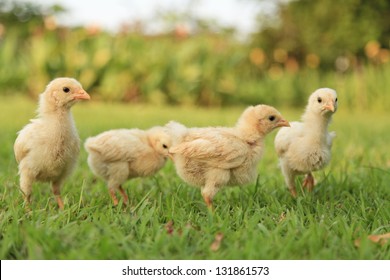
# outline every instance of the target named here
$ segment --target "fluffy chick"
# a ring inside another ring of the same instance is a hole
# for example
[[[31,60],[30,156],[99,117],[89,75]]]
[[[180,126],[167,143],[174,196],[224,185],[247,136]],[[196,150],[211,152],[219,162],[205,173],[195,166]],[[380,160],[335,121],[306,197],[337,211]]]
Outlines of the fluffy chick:
[[[14,145],[15,158],[19,165],[20,187],[25,199],[27,206],[30,202],[33,182],[38,181],[51,182],[52,190],[56,198],[59,208],[63,209],[64,205],[60,196],[60,189],[64,181],[71,173],[75,166],[79,152],[80,141],[70,109],[78,100],[89,100],[90,96],[85,91],[79,82],[72,78],[56,78],[47,85],[46,89],[40,96],[38,111],[38,117],[32,120],[19,132]]]
[[[169,151],[173,159],[178,174],[183,180],[191,185],[200,187],[203,198],[208,207],[212,209],[212,204],[213,198],[220,189],[225,186],[243,185],[255,181],[257,177],[257,166],[264,152],[264,137],[274,129],[283,126],[288,126],[289,124],[275,108],[265,105],[249,106],[241,115],[235,127],[220,127],[192,128],[185,130],[181,126],[175,125],[177,134],[180,140],[178,144],[173,146]]]
[[[125,181],[131,178],[149,176],[154,174],[163,167],[168,156],[168,150],[171,145],[171,138],[164,128],[160,127],[155,127],[145,131],[138,129],[124,129],[110,130],[102,133],[94,137],[88,138],[85,143],[85,148],[89,154],[88,159],[88,164],[93,173],[106,181],[114,205],[118,205],[118,200],[115,193],[118,189],[123,198],[123,203],[128,204],[128,197],[122,186]]]
[[[335,136],[335,132],[328,132],[328,126],[331,120],[332,116],[337,110],[337,94],[335,90],[327,88],[321,88],[313,92],[309,98],[308,104],[302,118],[302,122],[291,122],[291,127],[281,129],[276,136],[274,144],[280,161],[280,166],[287,185],[293,197],[297,196],[295,181],[295,176],[301,174],[307,174],[302,186],[311,191],[315,184],[314,178],[312,172],[321,169],[327,165],[331,158],[331,148],[333,139]]]

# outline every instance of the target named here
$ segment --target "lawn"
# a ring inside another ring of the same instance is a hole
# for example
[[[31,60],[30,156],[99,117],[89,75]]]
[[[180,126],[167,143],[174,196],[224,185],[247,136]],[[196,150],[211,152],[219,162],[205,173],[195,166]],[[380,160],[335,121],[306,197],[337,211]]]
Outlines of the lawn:
[[[346,110],[340,97],[339,111],[335,114],[331,129],[337,131],[331,164],[324,170],[315,174],[318,184],[313,193],[300,192],[298,199],[292,198],[286,188],[281,174],[277,166],[277,158],[273,148],[274,133],[267,137],[265,155],[259,166],[259,176],[257,182],[241,188],[236,187],[224,189],[215,198],[215,210],[213,214],[207,211],[198,189],[188,186],[177,177],[173,164],[169,162],[156,176],[128,181],[125,186],[130,199],[130,206],[113,207],[105,184],[93,176],[86,163],[87,153],[82,149],[76,171],[67,181],[62,190],[65,207],[65,211],[59,211],[48,184],[38,183],[34,185],[32,211],[26,213],[18,186],[17,168],[12,149],[16,134],[35,114],[36,102],[21,98],[3,97],[0,107],[0,259],[390,259],[390,244],[378,245],[367,240],[367,235],[390,232],[390,136],[388,116],[385,112],[366,111],[352,112]],[[128,127],[146,128],[155,125],[162,125],[173,118],[189,126],[224,125],[233,125],[243,108],[203,109],[192,107],[162,107],[101,103],[91,102],[76,105],[73,111],[81,139],[111,128]],[[303,108],[286,109],[278,108],[288,120],[297,120]],[[211,246],[218,235],[223,237],[219,247]],[[354,245],[354,240],[361,238],[360,248]]]

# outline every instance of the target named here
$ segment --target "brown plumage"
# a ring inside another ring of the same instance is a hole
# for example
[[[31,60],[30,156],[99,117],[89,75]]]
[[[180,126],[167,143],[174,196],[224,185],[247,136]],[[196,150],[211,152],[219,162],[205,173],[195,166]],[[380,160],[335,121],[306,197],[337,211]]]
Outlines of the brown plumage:
[[[163,167],[168,156],[168,149],[171,145],[171,139],[164,128],[160,127],[154,127],[148,130],[132,129],[119,129],[106,131],[94,137],[88,138],[85,143],[85,148],[89,154],[88,159],[89,166],[95,175],[103,178],[106,182],[114,205],[118,205],[118,200],[114,192],[118,189],[123,198],[123,202],[127,205],[128,197],[122,185],[125,181],[131,178],[149,176],[154,174]]]
[[[51,182],[53,192],[56,197],[59,208],[63,209],[64,205],[60,196],[60,189],[64,181],[71,173],[76,163],[79,152],[79,147],[80,141],[78,135],[70,109],[77,101],[90,99],[90,97],[83,89],[79,82],[71,78],[57,78],[48,84],[45,91],[40,96],[38,111],[38,117],[25,126],[19,133],[14,145],[15,158],[19,165],[20,187],[24,195],[26,203],[30,203],[33,182],[38,181]]]
[[[191,185],[200,187],[202,195],[208,207],[212,208],[212,202],[213,198],[220,188],[225,186],[244,185],[255,181],[258,173],[257,166],[264,152],[264,137],[274,129],[283,126],[288,126],[288,123],[275,108],[265,105],[249,106],[242,114],[235,127],[221,127],[191,128],[186,130],[181,126],[174,123],[170,125],[172,130],[177,132],[176,139],[179,139],[178,144],[173,146],[169,151],[175,164],[178,175],[185,181]],[[172,125],[178,129],[172,129]]]

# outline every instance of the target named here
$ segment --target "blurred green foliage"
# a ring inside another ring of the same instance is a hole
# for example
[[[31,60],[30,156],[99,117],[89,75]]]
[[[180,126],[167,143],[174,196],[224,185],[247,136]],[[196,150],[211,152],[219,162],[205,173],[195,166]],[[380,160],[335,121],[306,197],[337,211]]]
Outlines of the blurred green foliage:
[[[303,0],[295,1],[275,0],[276,4],[277,16],[268,16],[264,13],[258,18],[262,27],[253,37],[252,46],[261,46],[270,58],[270,63],[277,63],[295,60],[299,65],[307,64],[313,68],[319,66],[323,69],[335,69],[342,71],[355,68],[361,63],[369,59],[371,63],[377,63],[388,62],[390,56],[389,52],[390,42],[390,0],[345,0],[341,1],[333,0]],[[264,2],[264,0],[256,0]]]
[[[342,104],[351,108],[389,107],[390,97],[386,92],[390,85],[390,57],[388,46],[382,46],[386,38],[377,34],[389,34],[378,28],[390,18],[377,18],[372,33],[363,36],[358,28],[356,34],[346,36],[344,41],[338,42],[343,35],[333,31],[333,25],[345,31],[342,22],[333,17],[329,18],[330,25],[320,21],[309,25],[311,8],[321,14],[326,12],[308,1],[280,2],[280,23],[272,27],[266,26],[248,42],[240,42],[233,37],[231,32],[215,32],[213,28],[205,26],[192,33],[179,26],[172,31],[157,35],[145,35],[140,29],[124,27],[117,33],[111,33],[94,26],[73,28],[58,26],[53,15],[64,10],[58,6],[44,8],[31,4],[0,0],[0,95],[21,93],[36,97],[50,80],[59,76],[72,76],[79,80],[95,100],[131,102],[145,102],[159,104],[214,106],[266,103],[274,105],[292,106],[305,104],[308,95],[318,87],[331,87],[338,90]],[[378,1],[378,9],[388,6],[386,1]],[[311,17],[326,21],[316,13],[312,13]],[[353,1],[349,0],[336,5],[342,7]],[[319,40],[315,36],[324,36],[331,41]],[[292,32],[283,29],[291,24]],[[322,34],[321,26],[330,30]],[[355,47],[355,37],[359,38],[359,45]],[[356,24],[356,18],[347,18],[353,20]],[[328,1],[312,1],[324,3]]]

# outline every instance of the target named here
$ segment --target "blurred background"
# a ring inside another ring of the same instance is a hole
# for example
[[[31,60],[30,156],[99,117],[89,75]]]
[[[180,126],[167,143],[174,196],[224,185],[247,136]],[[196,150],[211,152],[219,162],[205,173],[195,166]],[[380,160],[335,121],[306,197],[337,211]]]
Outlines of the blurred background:
[[[0,0],[0,96],[23,95],[35,98],[50,80],[59,76],[70,76],[79,80],[95,100],[166,105],[227,106],[266,103],[276,106],[303,106],[311,92],[320,87],[329,87],[337,89],[342,107],[352,109],[389,109],[390,103],[390,1],[386,0],[294,0],[248,0],[208,1],[204,0],[128,1],[123,0],[101,1],[72,1],[58,0],[20,1]]]

